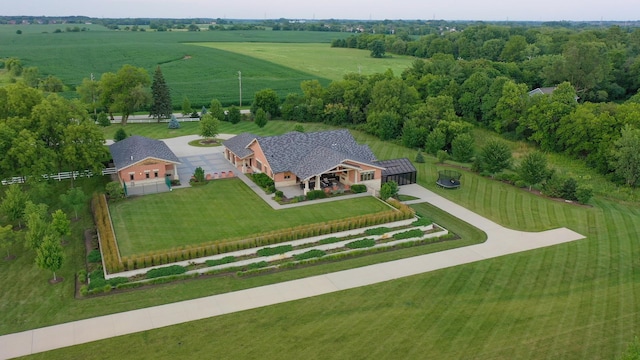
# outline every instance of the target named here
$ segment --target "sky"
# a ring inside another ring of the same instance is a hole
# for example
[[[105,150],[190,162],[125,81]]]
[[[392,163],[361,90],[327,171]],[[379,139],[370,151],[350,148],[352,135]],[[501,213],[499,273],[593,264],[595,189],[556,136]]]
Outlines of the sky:
[[[278,18],[297,19],[390,19],[453,20],[516,21],[522,20],[539,21],[556,21],[560,20],[581,21],[619,21],[640,20],[640,0],[539,0],[519,1],[497,0],[347,0],[268,0],[264,1],[252,0],[54,0],[22,0],[11,2],[11,6],[3,6],[0,10],[0,15],[60,16],[79,15],[101,18],[195,18],[200,17],[234,19],[274,19]]]

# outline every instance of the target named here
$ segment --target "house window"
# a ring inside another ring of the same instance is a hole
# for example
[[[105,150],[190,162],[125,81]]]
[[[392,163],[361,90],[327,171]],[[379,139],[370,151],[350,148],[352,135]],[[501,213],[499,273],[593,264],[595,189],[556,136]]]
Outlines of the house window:
[[[145,178],[148,179],[150,178],[150,172],[149,170],[145,170],[144,172],[145,174]]]
[[[258,160],[256,158],[256,168],[260,171],[262,171],[262,163]]]
[[[134,174],[134,172],[130,172],[129,174],[129,178],[132,182],[134,179],[135,172]]]
[[[366,181],[373,180],[374,178],[374,171],[365,171],[360,173],[360,181]]]
[[[157,171],[154,171],[154,178],[158,178],[159,176],[159,171],[155,170]]]
[[[285,174],[284,179],[287,180],[291,179],[291,175],[286,175]]]

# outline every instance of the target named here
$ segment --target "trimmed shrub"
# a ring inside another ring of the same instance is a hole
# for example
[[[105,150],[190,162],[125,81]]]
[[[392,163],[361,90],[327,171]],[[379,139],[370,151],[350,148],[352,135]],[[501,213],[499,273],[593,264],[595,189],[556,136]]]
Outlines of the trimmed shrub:
[[[362,193],[367,191],[367,189],[366,185],[362,184],[354,184],[352,185],[351,186],[351,191],[354,193]]]
[[[403,239],[414,238],[419,238],[424,236],[424,231],[423,231],[419,229],[412,229],[407,231],[394,234],[393,238],[397,240]]]
[[[432,224],[433,222],[432,220],[426,217],[419,217],[417,220],[412,223],[412,226],[424,226]]]
[[[102,258],[101,257],[100,251],[97,249],[93,249],[87,256],[87,261],[90,263],[100,263]]]
[[[81,283],[85,283],[87,279],[87,271],[83,269],[78,272],[78,276],[77,277],[79,282]]]
[[[342,239],[335,237],[332,237],[328,238],[322,239],[318,242],[321,244],[329,244],[341,241]]]
[[[593,195],[593,189],[591,185],[581,185],[576,189],[575,196],[581,204],[587,204]]]
[[[326,198],[326,196],[327,196],[325,192],[321,190],[312,190],[308,192],[307,192],[306,196],[308,200],[312,200]]]
[[[263,268],[269,266],[268,262],[264,261],[259,261],[261,262],[252,263],[247,265],[247,268],[250,269],[258,269]]]
[[[377,227],[379,228],[366,229],[364,233],[371,236],[374,235],[382,235],[392,230],[387,227]]]
[[[256,252],[257,256],[270,256],[279,254],[283,254],[294,249],[292,245],[281,245],[283,246],[271,247],[263,248],[259,250]]]
[[[205,262],[207,266],[211,267],[219,265],[231,263],[236,261],[236,258],[233,256],[227,256],[220,259],[212,260],[206,260]]]
[[[351,249],[366,248],[371,247],[375,245],[375,240],[368,238],[364,238],[366,239],[362,239],[351,242],[346,244],[345,247]]]
[[[322,250],[317,249],[313,249],[306,252],[300,254],[294,255],[294,259],[298,261],[299,261],[312,258],[316,258],[321,257],[326,255],[326,252]]]
[[[274,184],[273,180],[267,175],[263,173],[255,173],[251,175],[251,179],[259,186],[264,189],[266,189],[270,186]]]
[[[186,268],[182,266],[176,265],[154,269],[149,270],[146,274],[146,278],[148,279],[166,276],[173,275],[177,275],[182,274],[186,272]]]

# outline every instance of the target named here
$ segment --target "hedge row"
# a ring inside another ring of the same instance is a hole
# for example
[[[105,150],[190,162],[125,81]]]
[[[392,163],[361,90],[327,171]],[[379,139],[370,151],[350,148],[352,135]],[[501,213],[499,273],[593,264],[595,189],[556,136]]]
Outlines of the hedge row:
[[[115,236],[112,226],[108,210],[106,198],[102,193],[94,196],[92,200],[92,208],[95,222],[99,236],[100,244],[104,258],[104,264],[108,273],[116,273],[124,270],[124,266],[120,259]]]
[[[124,257],[122,262],[126,270],[131,270],[166,264],[236,251],[281,243],[310,237],[323,235],[397,221],[409,219],[415,216],[414,211],[408,206],[397,201],[388,201],[396,209],[373,214],[363,215],[346,219],[341,219],[318,224],[305,225],[264,234],[254,237],[232,241],[223,241],[193,246],[189,246],[140,255]]]

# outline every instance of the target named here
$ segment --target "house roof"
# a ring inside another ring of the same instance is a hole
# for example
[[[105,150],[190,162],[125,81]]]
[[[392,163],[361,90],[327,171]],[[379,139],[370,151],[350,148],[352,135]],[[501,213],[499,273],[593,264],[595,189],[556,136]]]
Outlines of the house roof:
[[[244,158],[253,154],[253,152],[247,147],[251,142],[257,138],[257,136],[253,134],[249,133],[242,133],[229,139],[224,141],[223,145],[240,158]]]
[[[414,172],[416,172],[416,169],[408,158],[400,158],[396,159],[377,161],[375,164],[384,168],[382,172],[383,177]]]
[[[552,94],[556,88],[557,87],[544,87],[540,88],[537,88],[530,91],[528,92],[529,96],[537,95],[540,94],[540,95],[547,94]]]
[[[148,158],[154,158],[175,163],[180,163],[179,159],[175,155],[164,142],[140,136],[134,135],[120,141],[116,142],[109,146],[116,168],[119,170],[126,168]]]
[[[345,161],[352,161],[378,167],[374,164],[376,160],[375,156],[367,145],[359,145],[347,129],[335,130],[308,133],[292,132],[277,136],[263,137],[256,137],[248,142],[246,147],[254,140],[258,142],[273,173],[290,172],[303,179],[322,173]],[[235,137],[243,137],[236,140],[234,138],[227,141],[235,140],[230,144],[234,147],[237,140],[238,145],[247,140],[250,136],[241,134]],[[228,146],[225,141],[225,146],[238,155],[235,151]]]

